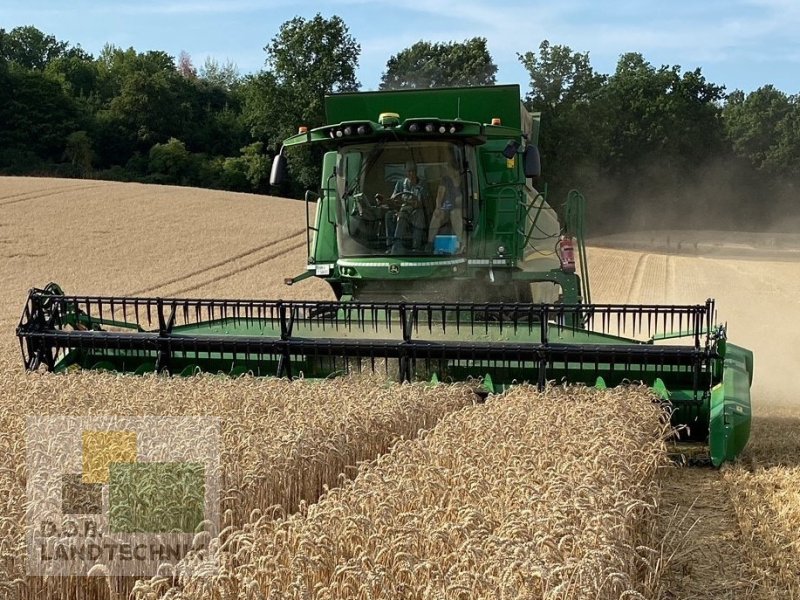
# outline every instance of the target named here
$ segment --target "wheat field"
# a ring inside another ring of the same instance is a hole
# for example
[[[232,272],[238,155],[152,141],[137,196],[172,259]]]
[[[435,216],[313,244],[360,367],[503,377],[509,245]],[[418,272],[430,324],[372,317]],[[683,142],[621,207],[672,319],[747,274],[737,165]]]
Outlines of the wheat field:
[[[58,580],[26,577],[21,559],[26,473],[20,423],[29,414],[217,414],[223,417],[225,487],[238,491],[224,503],[227,531],[210,546],[230,573],[214,572],[204,580],[175,575],[139,582],[136,597],[206,597],[208,581],[219,598],[226,585],[242,598],[268,597],[269,590],[306,597],[376,597],[377,582],[416,584],[417,597],[500,597],[526,597],[771,598],[800,596],[798,435],[800,416],[789,377],[800,360],[791,323],[797,322],[800,263],[795,259],[757,256],[741,248],[739,256],[677,254],[645,248],[589,248],[595,302],[700,302],[713,295],[734,342],[755,350],[754,431],[742,460],[719,471],[663,466],[659,423],[639,391],[604,399],[588,419],[583,392],[522,393],[475,407],[471,391],[461,387],[420,388],[354,380],[311,389],[307,384],[257,380],[126,378],[96,372],[67,377],[23,373],[14,331],[27,289],[57,280],[68,293],[283,298],[331,298],[326,285],[313,280],[288,288],[281,281],[305,270],[304,204],[275,198],[164,186],[0,177],[0,551],[0,597],[123,598],[137,585],[133,578],[90,577]],[[441,482],[443,463],[460,476],[459,492],[470,500],[462,512],[445,496],[436,513],[428,497]],[[363,538],[357,556],[331,540],[346,526],[335,515],[351,515],[354,544],[369,530],[387,543]],[[412,558],[390,561],[392,545],[413,538],[417,571],[407,574]],[[447,535],[418,526],[413,537],[401,533],[434,513]],[[332,538],[313,564],[308,562],[310,535]],[[590,543],[566,535],[578,522],[596,534]],[[471,495],[472,488],[497,490],[502,506]],[[582,455],[566,461],[562,444],[580,442]],[[574,466],[571,481],[558,472],[561,462]],[[539,579],[513,579],[514,572],[538,572]],[[544,432],[539,415],[561,425]],[[430,578],[423,590],[415,576],[426,569]],[[497,467],[512,462],[514,480]],[[619,440],[624,451],[611,453],[610,439]],[[489,532],[509,531],[502,545]],[[532,507],[523,495],[546,500]],[[564,498],[547,496],[550,483]],[[232,557],[224,553],[233,543],[240,551]],[[639,415],[615,421],[623,410]],[[266,505],[282,505],[279,511],[264,512]],[[410,485],[421,478],[433,488]],[[358,529],[368,518],[374,530]],[[483,446],[467,443],[480,434]],[[596,470],[585,468],[598,455]]]
[[[372,464],[364,465],[355,479],[325,495],[318,503],[284,519],[261,518],[248,528],[225,532],[216,550],[220,567],[216,572],[182,578],[177,599],[248,597],[248,590],[258,589],[264,597],[329,599],[352,598],[638,598],[658,595],[661,551],[654,522],[658,507],[657,471],[666,464],[664,441],[668,429],[663,412],[646,389],[600,390],[552,388],[542,394],[524,385],[481,406],[472,406],[446,416],[425,436],[399,444]],[[594,428],[597,435],[577,435],[563,424],[579,420]],[[156,578],[139,590],[139,599],[163,585],[163,578]]]

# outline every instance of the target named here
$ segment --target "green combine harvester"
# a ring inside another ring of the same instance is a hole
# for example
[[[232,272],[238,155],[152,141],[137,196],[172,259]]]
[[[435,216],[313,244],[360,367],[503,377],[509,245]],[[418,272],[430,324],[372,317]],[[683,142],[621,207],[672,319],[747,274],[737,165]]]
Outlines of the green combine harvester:
[[[272,184],[279,185],[287,170],[286,152],[301,144],[324,148],[320,191],[306,193],[308,270],[286,282],[289,286],[315,276],[329,282],[337,302],[69,296],[54,284],[30,292],[17,332],[26,368],[63,372],[74,368],[101,369],[140,374],[155,371],[189,375],[199,371],[316,379],[359,370],[384,370],[399,381],[474,381],[484,393],[497,393],[518,382],[567,382],[603,387],[641,380],[672,405],[672,424],[683,427],[680,440],[706,444],[714,466],[737,457],[749,438],[753,353],[728,342],[725,327],[717,324],[714,301],[699,305],[620,305],[591,303],[584,236],[584,198],[575,190],[567,196],[561,220],[536,185],[541,173],[538,149],[539,115],[525,111],[518,86],[339,94],[326,98],[327,126],[301,130],[286,140],[272,167]]]

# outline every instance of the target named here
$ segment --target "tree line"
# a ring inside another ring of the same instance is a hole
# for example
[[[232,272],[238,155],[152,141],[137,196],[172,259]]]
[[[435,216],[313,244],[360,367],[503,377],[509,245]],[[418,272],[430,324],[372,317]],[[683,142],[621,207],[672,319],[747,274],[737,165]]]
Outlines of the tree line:
[[[319,15],[309,19],[297,17],[282,24],[265,49],[264,69],[242,76],[234,64],[208,59],[199,69],[185,52],[176,58],[161,51],[140,52],[107,44],[97,56],[29,26],[0,31],[0,174],[47,175],[186,185],[301,197],[303,189],[319,186],[320,156],[315,148],[289,154],[292,179],[281,190],[270,190],[268,179],[272,156],[300,124],[312,127],[324,124],[323,97],[328,93],[360,90],[356,76],[361,48],[342,19],[336,16],[327,19]],[[530,110],[543,112],[540,144],[548,195],[555,206],[571,187],[583,190],[590,202],[591,225],[595,233],[633,227],[681,226],[686,227],[768,226],[793,211],[800,174],[800,100],[768,84],[748,94],[707,81],[700,68],[650,64],[640,53],[623,54],[611,74],[598,73],[591,65],[589,54],[544,41],[535,49],[517,55],[530,76],[524,100]],[[390,57],[381,78],[380,89],[419,88],[495,84],[497,69],[483,37],[458,42],[418,42]]]

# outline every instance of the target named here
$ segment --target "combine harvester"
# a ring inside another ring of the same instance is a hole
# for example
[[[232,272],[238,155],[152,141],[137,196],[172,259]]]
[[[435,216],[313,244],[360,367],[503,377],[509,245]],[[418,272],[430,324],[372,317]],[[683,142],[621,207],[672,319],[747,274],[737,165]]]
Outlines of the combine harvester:
[[[31,291],[18,330],[26,368],[64,371],[75,367],[137,373],[164,371],[175,374],[209,372],[319,378],[359,369],[385,369],[400,381],[477,381],[485,393],[497,393],[516,382],[570,382],[602,387],[640,380],[673,404],[672,423],[685,426],[683,437],[707,446],[714,466],[738,456],[749,438],[752,352],[727,342],[725,327],[716,324],[714,305],[616,305],[591,304],[583,230],[584,198],[573,190],[566,199],[563,222],[534,185],[541,174],[537,142],[540,115],[528,113],[521,104],[519,86],[341,94],[326,98],[327,125],[288,137],[273,164],[272,183],[279,184],[286,174],[286,151],[303,144],[323,148],[321,191],[306,193],[308,264],[306,272],[285,282],[291,285],[313,276],[329,282],[337,302],[67,296],[55,285]]]

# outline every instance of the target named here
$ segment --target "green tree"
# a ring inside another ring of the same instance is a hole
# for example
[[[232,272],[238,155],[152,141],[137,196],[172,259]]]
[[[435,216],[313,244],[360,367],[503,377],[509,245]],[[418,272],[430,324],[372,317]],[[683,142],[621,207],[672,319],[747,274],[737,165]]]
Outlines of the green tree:
[[[545,39],[540,45],[538,54],[530,51],[523,54],[518,54],[518,58],[530,75],[530,90],[527,99],[532,105],[542,109],[553,108],[563,105],[590,102],[595,94],[604,84],[606,77],[595,72],[591,65],[588,53],[573,52],[568,46],[552,45]]]
[[[241,148],[241,158],[245,165],[245,172],[248,180],[254,191],[262,190],[267,188],[271,167],[271,161],[270,157],[266,155],[264,147],[261,142],[256,142],[245,147]]]
[[[113,79],[112,86],[116,92],[108,105],[111,116],[126,129],[141,149],[177,136],[183,135],[191,118],[191,104],[187,99],[192,85],[179,74],[171,57],[163,52],[132,53],[116,51],[108,67],[108,72]]]
[[[8,32],[4,28],[0,28],[0,70],[5,71],[8,67],[8,52],[9,54],[8,45]]]
[[[735,213],[749,217],[749,223],[764,223],[772,227],[791,223],[787,216],[796,215],[798,190],[800,186],[800,99],[797,95],[789,96],[771,85],[766,85],[748,94],[737,90],[729,95],[723,113],[725,128],[736,158],[739,162],[737,174],[742,181],[740,187],[747,196]]]
[[[260,141],[241,148],[241,156],[225,158],[221,166],[222,174],[222,183],[227,188],[239,191],[255,192],[267,190],[271,164],[270,157],[264,153],[264,147]]]
[[[798,107],[797,101],[771,85],[766,85],[747,95],[737,90],[729,95],[723,111],[725,130],[737,155],[747,159],[755,169],[776,173],[792,168],[792,147],[800,143],[793,133],[796,126]]]
[[[177,71],[173,58],[163,51],[153,51],[139,53],[132,47],[124,50],[113,45],[107,43],[102,50],[97,60],[101,76],[103,100],[107,102],[120,95],[124,84],[135,73],[143,73],[147,75],[157,75],[161,73],[168,73],[177,77]]]
[[[262,72],[246,77],[243,81],[241,89],[243,104],[243,119],[254,137],[277,148],[283,138],[292,133],[295,126],[302,124],[302,117],[299,113],[298,107],[292,104],[293,96],[288,89],[278,83],[273,73],[269,72]]]
[[[97,93],[100,76],[98,66],[91,56],[82,51],[58,57],[50,62],[45,69],[45,73],[52,78],[61,81],[67,93],[74,97],[89,100]]]
[[[202,80],[198,80],[188,96],[190,107],[191,119],[184,134],[188,146],[195,152],[200,151],[215,155],[233,156],[238,153],[239,149],[251,140],[249,133],[241,114],[241,101],[237,96],[217,87],[210,87]]]
[[[154,144],[149,153],[149,172],[157,177],[153,181],[185,184],[191,163],[191,157],[183,142],[175,138],[170,138],[167,142]]]
[[[599,164],[606,153],[603,108],[597,97],[605,85],[606,77],[596,73],[591,65],[588,53],[573,52],[568,46],[552,45],[546,40],[540,44],[538,52],[527,52],[517,56],[530,75],[530,89],[526,97],[526,105],[530,110],[542,112],[539,143],[542,155],[543,173],[556,199],[562,199],[571,187],[590,187],[595,184],[598,177]]]
[[[228,60],[223,64],[211,57],[207,57],[199,72],[200,79],[205,81],[210,85],[230,91],[236,88],[241,79],[238,68],[235,63]]]
[[[37,71],[23,71],[15,69],[0,70],[0,148],[5,158],[0,158],[0,162],[9,161],[8,157],[21,152],[26,152],[43,160],[55,162],[61,160],[64,153],[67,135],[81,128],[82,116],[75,102],[64,91],[61,85]]]
[[[46,34],[32,26],[17,27],[6,33],[4,30],[0,30],[0,58],[10,63],[14,63],[23,69],[34,70],[43,70],[52,60],[65,55],[69,46],[67,42],[58,41],[54,36]]]
[[[382,76],[380,88],[384,90],[393,89],[494,85],[497,68],[486,46],[486,38],[476,37],[460,42],[435,43],[420,41],[390,57],[385,71]]]
[[[791,109],[778,125],[776,129],[776,144],[769,154],[767,162],[769,168],[795,178],[800,177],[800,97],[794,95],[790,97]]]
[[[67,136],[64,156],[72,165],[80,176],[85,176],[91,173],[93,156],[92,143],[90,138],[86,131],[81,130],[73,132]]]
[[[724,88],[707,81],[699,68],[682,74],[680,66],[655,68],[638,53],[627,53],[620,58],[615,73],[609,79],[602,98],[610,126],[610,167],[615,174],[629,176],[647,166],[659,164],[670,170],[678,177],[705,161],[708,156],[720,152],[723,146],[724,134],[720,119],[720,105],[724,97]]]
[[[271,149],[277,149],[282,139],[296,132],[299,125],[313,127],[325,124],[324,95],[334,92],[356,91],[359,84],[355,76],[361,47],[350,34],[344,21],[336,15],[327,20],[318,14],[309,20],[298,17],[284,23],[277,34],[265,49],[267,56],[265,71],[249,78],[242,84],[243,118],[250,128],[253,136]],[[292,190],[297,195],[303,187],[316,187],[320,182],[321,154],[317,149],[307,152],[302,151],[289,153],[290,171],[297,184]]]
[[[276,82],[298,101],[301,115],[312,125],[321,125],[324,121],[324,96],[329,93],[356,91],[359,87],[356,75],[361,47],[350,34],[345,22],[338,15],[326,20],[318,13],[314,18],[307,20],[301,17],[296,17],[282,25],[276,37],[266,46],[268,71],[274,75]]]
[[[615,72],[610,78],[597,99],[603,107],[608,153],[602,160],[604,177],[598,189],[600,214],[595,216],[597,226],[618,228],[627,226],[640,227],[643,222],[650,223],[654,215],[658,215],[660,225],[665,227],[686,225],[686,214],[697,214],[698,201],[708,187],[708,172],[715,171],[720,185],[729,181],[715,163],[725,156],[726,146],[720,114],[724,88],[706,80],[700,69],[683,72],[680,66],[663,66],[656,68],[637,53],[627,53],[620,58]],[[703,219],[712,219],[723,210],[724,194],[703,201],[703,210],[693,222]],[[601,216],[609,214],[617,215],[612,221]]]
[[[239,157],[228,157],[222,160],[220,167],[220,180],[223,187],[228,190],[245,192],[250,191],[250,184],[248,180],[246,165]]]

